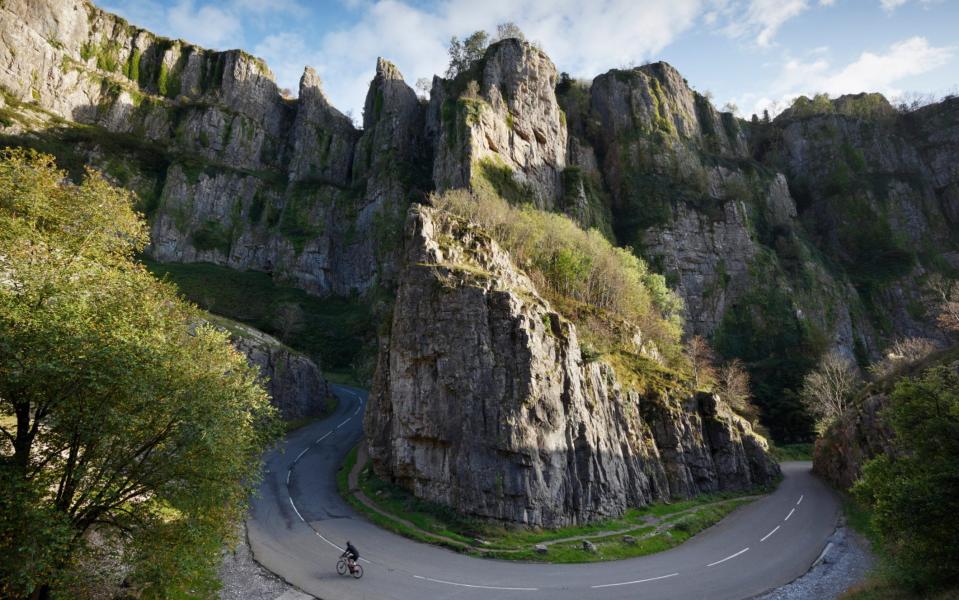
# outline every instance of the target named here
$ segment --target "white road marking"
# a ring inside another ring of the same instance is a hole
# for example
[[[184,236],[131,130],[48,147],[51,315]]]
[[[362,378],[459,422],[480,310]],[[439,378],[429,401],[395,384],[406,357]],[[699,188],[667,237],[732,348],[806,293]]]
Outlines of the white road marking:
[[[789,514],[785,517],[784,521],[788,521],[788,519],[792,516],[796,509],[794,508],[790,510]]]
[[[417,575],[413,575],[413,577],[419,579],[437,583],[456,586],[468,588],[507,591],[538,591],[539,588],[519,587],[500,587],[494,586],[476,585],[440,580]]]
[[[295,459],[294,458],[293,464],[296,464],[302,457],[310,448],[309,445],[307,448],[303,449]]]
[[[708,564],[707,567],[711,567],[722,563],[732,559],[741,555],[749,550],[748,547],[736,553],[718,561]]]
[[[288,471],[286,482],[287,487],[289,487],[290,483],[291,473],[292,475],[292,466]]]
[[[616,583],[590,586],[593,589],[605,588],[612,587],[630,585],[665,579],[677,576],[680,573],[674,573],[662,576],[639,580]]]
[[[338,429],[347,424],[351,419],[349,417],[335,428]]]
[[[800,505],[804,497],[804,495],[801,495],[799,499],[796,504],[797,506]]]
[[[357,406],[356,410],[354,411],[353,416],[356,416],[358,413],[360,409],[360,406]]]
[[[305,520],[299,512],[293,501],[292,497],[289,498],[290,503],[300,520],[305,523],[306,522]]]
[[[777,525],[776,527],[760,540],[763,542],[771,536],[778,530],[781,528]]]
[[[314,441],[314,445],[317,444],[326,438],[334,432],[332,430],[321,437]]]

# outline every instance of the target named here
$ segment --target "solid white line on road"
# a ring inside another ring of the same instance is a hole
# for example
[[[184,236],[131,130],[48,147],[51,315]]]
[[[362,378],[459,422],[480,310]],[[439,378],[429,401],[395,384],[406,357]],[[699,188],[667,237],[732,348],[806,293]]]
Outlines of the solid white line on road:
[[[778,530],[781,528],[777,525],[776,527],[760,540],[763,542],[771,536]]]
[[[508,591],[538,591],[539,588],[519,587],[503,587],[467,584],[435,579],[417,575],[413,575],[413,577],[419,579],[437,583],[456,586],[469,588]]]
[[[678,576],[679,573],[673,573],[672,574],[640,580],[630,581],[610,584],[596,585],[590,587],[594,589],[613,587],[629,585],[642,583],[660,580]]]
[[[333,433],[333,431],[331,431],[314,441],[314,445],[317,444]]]
[[[796,509],[794,508],[790,510],[789,514],[785,517],[784,521],[788,521],[788,519],[792,516]]]
[[[335,428],[338,429],[343,426],[347,424],[351,419],[349,417]]]
[[[289,498],[290,503],[300,520],[305,523],[306,522],[302,515],[299,512],[293,501],[292,497]]]
[[[287,487],[289,487],[290,483],[291,473],[292,475],[292,466],[288,471],[286,482]]]
[[[708,564],[707,567],[711,567],[722,563],[732,559],[741,555],[749,550],[748,547],[736,553],[718,561]]]
[[[800,505],[804,497],[804,495],[801,495],[799,499],[796,504],[797,506]]]

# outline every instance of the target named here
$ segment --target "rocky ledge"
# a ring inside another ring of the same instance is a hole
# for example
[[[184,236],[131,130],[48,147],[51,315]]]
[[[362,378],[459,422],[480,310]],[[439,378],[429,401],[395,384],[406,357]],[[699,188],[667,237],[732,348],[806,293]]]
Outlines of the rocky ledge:
[[[744,489],[773,481],[780,471],[766,453],[766,442],[717,395],[678,393],[677,388],[641,393],[623,387],[609,365],[583,357],[574,325],[555,312],[505,252],[479,228],[437,210],[415,205],[409,212],[406,227],[405,269],[401,270],[390,334],[382,343],[379,366],[365,420],[371,459],[377,474],[411,490],[416,496],[454,507],[463,513],[537,526],[562,526],[618,516],[631,506],[719,490]]]

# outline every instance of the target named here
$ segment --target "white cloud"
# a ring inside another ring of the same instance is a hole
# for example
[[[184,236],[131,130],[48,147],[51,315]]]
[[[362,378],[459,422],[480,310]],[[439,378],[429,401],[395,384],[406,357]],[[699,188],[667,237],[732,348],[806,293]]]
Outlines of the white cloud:
[[[735,2],[720,2],[720,10],[725,17],[725,33],[731,37],[738,38],[749,37],[753,38],[756,44],[763,47],[769,46],[783,24],[799,15],[809,8],[807,0],[751,0],[745,3]],[[832,0],[820,1],[821,5],[827,6],[832,4]]]
[[[817,93],[827,93],[834,96],[851,93],[868,92],[880,92],[893,99],[903,93],[901,82],[907,78],[923,74],[939,68],[951,62],[955,51],[954,47],[932,47],[925,38],[917,36],[894,43],[883,53],[862,52],[857,59],[842,67],[834,67],[827,58],[820,57],[807,61],[792,59],[783,63],[781,75],[772,83],[766,97],[755,99],[752,112],[760,112],[765,108],[774,114],[779,112],[800,95],[811,95]]]
[[[575,0],[558,0],[548,3],[535,0],[444,0],[432,6],[428,11],[398,0],[380,0],[367,5],[358,22],[348,29],[329,33],[321,39],[315,60],[322,58],[322,64],[313,64],[329,83],[327,91],[335,105],[359,111],[375,66],[377,56],[386,53],[385,57],[395,62],[411,85],[418,78],[444,73],[447,61],[446,47],[451,35],[464,36],[477,29],[495,30],[496,24],[507,20],[516,22],[531,40],[537,40],[559,67],[576,75],[593,76],[608,69],[650,58],[694,24],[701,14],[705,0],[602,0],[591,4]]]
[[[203,5],[195,8],[192,0],[181,0],[167,11],[167,20],[171,29],[177,32],[177,36],[203,46],[221,49],[227,46],[238,46],[242,38],[243,30],[240,20],[233,11],[212,5]]]
[[[890,12],[894,10],[898,7],[906,4],[909,0],[880,0],[880,3],[883,10]]]

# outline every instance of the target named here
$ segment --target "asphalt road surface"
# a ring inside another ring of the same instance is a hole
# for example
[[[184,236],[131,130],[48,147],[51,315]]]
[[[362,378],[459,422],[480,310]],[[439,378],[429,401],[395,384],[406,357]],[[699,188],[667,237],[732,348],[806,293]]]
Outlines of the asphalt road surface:
[[[464,600],[498,598],[531,600],[632,599],[746,599],[803,575],[820,554],[835,527],[839,512],[837,497],[811,473],[808,461],[783,464],[784,479],[775,493],[736,510],[719,523],[670,551],[629,560],[573,565],[552,565],[499,561],[466,556],[445,549],[412,541],[377,527],[358,515],[337,493],[335,473],[346,454],[361,437],[366,394],[362,390],[334,386],[341,400],[335,415],[291,433],[268,457],[260,494],[254,498],[248,522],[249,541],[256,559],[264,566],[301,590],[325,600],[450,599]],[[335,564],[347,540],[351,540],[361,552],[365,576],[359,580],[336,575]]]

